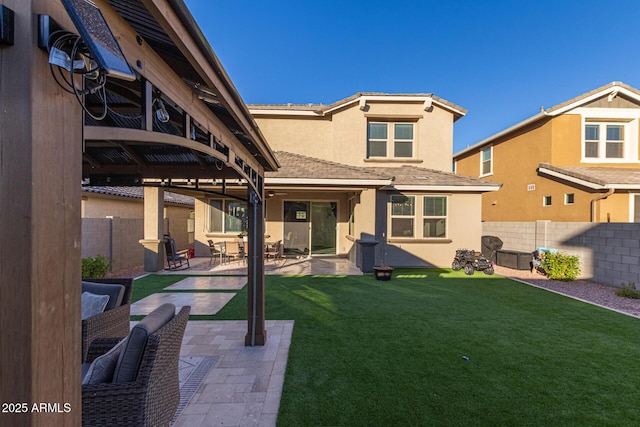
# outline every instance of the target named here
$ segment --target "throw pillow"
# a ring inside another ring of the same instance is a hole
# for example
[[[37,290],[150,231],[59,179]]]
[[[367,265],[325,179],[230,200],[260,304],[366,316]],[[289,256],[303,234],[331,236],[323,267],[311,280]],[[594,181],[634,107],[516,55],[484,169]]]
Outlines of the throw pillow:
[[[124,338],[106,353],[98,357],[92,362],[82,380],[82,384],[97,384],[111,382],[117,362],[121,352],[125,345],[127,338]]]
[[[81,314],[83,320],[87,318],[103,312],[109,300],[109,295],[101,295],[95,294],[88,292],[83,292],[81,295]]]

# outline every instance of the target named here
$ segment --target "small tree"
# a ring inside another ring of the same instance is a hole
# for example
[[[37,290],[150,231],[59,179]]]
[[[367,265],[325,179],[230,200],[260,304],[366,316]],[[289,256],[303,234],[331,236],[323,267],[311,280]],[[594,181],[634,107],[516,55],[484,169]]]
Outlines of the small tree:
[[[546,253],[541,265],[544,271],[551,280],[571,281],[578,277],[581,273],[580,266],[580,260],[578,256],[565,254],[558,252],[552,253]]]

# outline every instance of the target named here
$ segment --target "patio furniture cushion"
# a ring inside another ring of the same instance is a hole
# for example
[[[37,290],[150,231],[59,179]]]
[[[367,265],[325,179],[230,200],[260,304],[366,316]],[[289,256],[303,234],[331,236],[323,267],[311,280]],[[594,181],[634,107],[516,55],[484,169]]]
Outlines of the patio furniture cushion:
[[[127,338],[125,338],[117,344],[106,353],[98,357],[91,363],[84,363],[82,366],[82,384],[98,384],[111,382],[117,362],[126,342]]]
[[[96,315],[103,312],[105,308],[109,301],[109,295],[99,295],[86,291],[81,293],[81,317],[83,320]]]
[[[121,383],[135,381],[147,342],[148,337],[156,332],[172,319],[175,315],[175,305],[167,303],[159,307],[136,324],[130,332],[125,347],[121,353],[116,366],[113,378],[113,383]]]
[[[122,303],[125,291],[125,287],[117,284],[107,284],[90,282],[82,281],[82,292],[89,292],[100,295],[109,295],[109,301],[106,306],[105,311],[110,310],[123,304]]]

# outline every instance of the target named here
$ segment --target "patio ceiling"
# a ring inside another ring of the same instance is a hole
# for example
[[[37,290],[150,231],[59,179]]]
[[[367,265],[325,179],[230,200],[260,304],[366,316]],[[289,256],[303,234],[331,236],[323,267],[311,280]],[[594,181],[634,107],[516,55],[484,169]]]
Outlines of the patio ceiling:
[[[253,187],[261,195],[263,188],[264,172],[277,170],[278,163],[240,96],[213,52],[182,0],[96,0],[137,77],[133,82],[109,78],[105,88],[107,110],[104,119],[96,120],[90,115],[101,116],[105,103],[99,92],[85,97],[85,105],[90,113],[85,115],[83,162],[83,178],[88,179],[91,185],[139,185],[145,182],[155,183],[177,179],[200,181],[235,179]],[[163,103],[169,119],[157,116],[158,100]]]

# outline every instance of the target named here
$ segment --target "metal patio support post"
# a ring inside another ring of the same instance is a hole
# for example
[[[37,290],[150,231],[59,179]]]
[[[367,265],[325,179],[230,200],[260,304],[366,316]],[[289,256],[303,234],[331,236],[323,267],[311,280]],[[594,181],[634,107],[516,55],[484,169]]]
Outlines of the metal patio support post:
[[[248,299],[247,303],[248,323],[248,330],[245,340],[245,346],[262,346],[266,344],[267,338],[267,333],[265,329],[265,300],[264,277],[264,205],[261,197],[249,186],[248,192],[249,210],[248,251]]]

